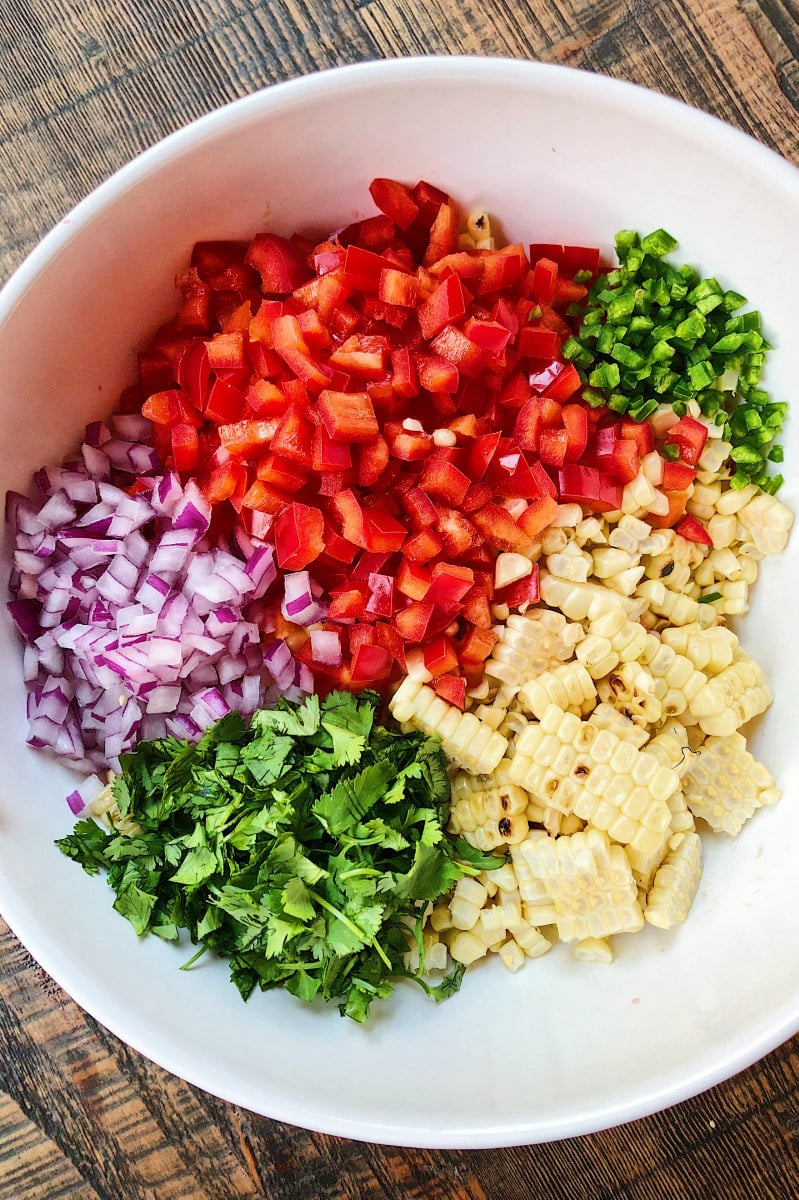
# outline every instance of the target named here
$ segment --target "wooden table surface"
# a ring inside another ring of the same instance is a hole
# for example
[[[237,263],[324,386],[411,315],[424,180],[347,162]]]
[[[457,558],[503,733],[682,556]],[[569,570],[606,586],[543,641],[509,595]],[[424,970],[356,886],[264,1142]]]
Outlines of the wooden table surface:
[[[77,201],[130,157],[207,110],[279,80],[325,67],[380,57],[435,53],[467,53],[540,59],[635,81],[718,114],[799,164],[799,1],[790,0],[411,0],[85,0],[1,0],[0,22],[0,280],[6,278],[47,229]],[[666,1112],[614,1130],[545,1146],[478,1152],[429,1152],[364,1145],[295,1129],[229,1105],[167,1074],[120,1043],[75,1005],[44,973],[0,921],[0,1200],[216,1200],[423,1197],[427,1200],[657,1198],[786,1198],[799,1195],[799,1037],[734,1079]]]

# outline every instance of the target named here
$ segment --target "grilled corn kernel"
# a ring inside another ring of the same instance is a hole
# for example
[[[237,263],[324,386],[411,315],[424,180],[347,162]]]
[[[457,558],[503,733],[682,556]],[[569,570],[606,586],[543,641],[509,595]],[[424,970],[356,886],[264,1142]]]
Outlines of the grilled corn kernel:
[[[670,840],[669,849],[655,876],[653,884],[647,895],[644,915],[647,922],[661,929],[668,929],[685,921],[692,905],[697,892],[702,872],[701,840],[695,832],[675,834]]]
[[[710,736],[692,759],[682,781],[686,802],[694,816],[702,819],[716,831],[735,835],[758,808],[776,803],[780,796],[773,777],[765,767],[756,761],[747,748],[745,738],[737,733],[720,737]]]

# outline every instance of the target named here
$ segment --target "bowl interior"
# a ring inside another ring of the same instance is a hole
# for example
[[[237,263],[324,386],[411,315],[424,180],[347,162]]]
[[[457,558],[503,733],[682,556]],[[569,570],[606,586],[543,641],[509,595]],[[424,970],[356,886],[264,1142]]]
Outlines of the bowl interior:
[[[75,777],[26,749],[19,646],[4,612],[0,665],[6,685],[0,698],[0,910],[37,959],[82,1005],[132,1045],[185,1078],[261,1113],[346,1136],[412,1145],[489,1146],[573,1135],[635,1117],[682,1098],[744,1066],[799,1028],[799,886],[794,674],[797,656],[789,624],[798,571],[794,547],[778,561],[765,563],[741,637],[769,674],[777,699],[753,740],[756,749],[786,792],[777,808],[759,814],[736,840],[706,837],[704,882],[688,923],[674,932],[618,937],[613,966],[577,964],[563,945],[512,977],[496,960],[469,971],[460,995],[437,1008],[405,986],[366,1030],[272,992],[242,1004],[219,962],[178,972],[185,950],[136,937],[111,909],[109,889],[65,860],[51,844],[72,825],[63,798]],[[372,211],[366,187],[374,175],[429,179],[451,192],[464,208],[487,207],[510,240],[597,243],[609,254],[616,229],[667,227],[680,241],[679,255],[751,297],[776,344],[768,385],[783,400],[799,374],[799,346],[792,329],[798,261],[799,182],[789,167],[753,142],[700,114],[632,87],[562,69],[490,60],[419,60],[351,68],[270,89],[202,121],[148,153],[79,206],[34,253],[0,297],[0,477],[5,487],[25,489],[33,469],[74,449],[86,421],[110,411],[121,387],[133,379],[135,350],[176,305],[172,281],[197,239],[247,236],[259,229],[323,233]],[[799,486],[796,421],[786,437],[786,502],[796,507]]]

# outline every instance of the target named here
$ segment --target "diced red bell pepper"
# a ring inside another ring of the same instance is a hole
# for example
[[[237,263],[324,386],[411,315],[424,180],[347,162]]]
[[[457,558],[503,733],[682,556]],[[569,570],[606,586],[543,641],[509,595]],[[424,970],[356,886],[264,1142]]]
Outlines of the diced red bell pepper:
[[[156,424],[166,426],[171,426],[179,423],[188,424],[200,428],[203,423],[203,417],[189,402],[184,392],[180,389],[170,389],[154,393],[145,400],[141,409],[142,415]]]
[[[206,351],[210,367],[214,370],[244,368],[247,364],[245,337],[242,332],[230,332],[228,333],[219,333],[205,342]]]
[[[453,325],[446,325],[431,341],[431,350],[455,365],[460,373],[468,378],[475,378],[482,370],[487,354],[468,337]]]
[[[311,465],[313,470],[318,472],[339,471],[344,471],[352,466],[352,456],[349,443],[332,439],[323,424],[315,429],[313,437]]]
[[[232,497],[239,491],[244,496],[243,487],[246,491],[247,470],[245,465],[232,461],[216,465],[201,485],[202,493],[209,504],[214,505]]]
[[[458,663],[456,650],[452,639],[443,634],[435,638],[424,646],[423,654],[425,666],[430,673],[435,677],[454,671],[457,667]]]
[[[493,251],[484,251],[482,257],[483,272],[477,290],[478,295],[482,296],[516,287],[527,269],[528,263],[521,244],[512,244]]]
[[[367,393],[363,392],[346,393],[323,390],[319,395],[317,411],[327,432],[332,439],[345,442],[366,443],[374,441],[380,433],[372,402]]]
[[[676,533],[688,540],[712,547],[713,543],[712,538],[704,525],[692,515],[689,514],[684,516],[674,528]]]
[[[689,466],[697,466],[708,437],[708,429],[703,423],[689,416],[683,416],[677,423],[670,428],[666,436],[666,444],[675,444],[679,447],[682,461]]]
[[[278,565],[283,569],[289,571],[301,570],[318,557],[324,551],[324,518],[319,509],[313,508],[295,501],[279,514],[274,526],[274,541]]]
[[[351,244],[347,246],[343,282],[348,286],[358,291],[373,295],[378,295],[381,275],[384,269],[393,269],[394,264],[373,251]]]
[[[364,532],[364,515],[363,510],[355,494],[350,489],[344,489],[332,496],[331,501],[332,508],[342,525],[342,534],[345,539],[362,549],[365,545]]]
[[[277,385],[266,379],[256,379],[245,395],[245,404],[250,413],[259,417],[267,417],[282,416],[288,406],[288,401],[284,393]]]
[[[423,260],[424,265],[428,267],[446,255],[453,253],[458,249],[459,227],[459,219],[458,212],[454,204],[449,200],[441,205],[431,226],[428,244]]]
[[[437,497],[453,507],[459,506],[465,496],[470,484],[469,477],[450,462],[437,458],[430,457],[425,461],[420,478],[420,487],[431,496]]]
[[[674,490],[679,491],[687,489],[696,478],[696,468],[682,463],[664,460],[662,486],[664,490]]]
[[[366,598],[368,590],[366,585],[353,583],[352,586],[331,593],[331,601],[328,611],[328,618],[335,621],[346,622],[361,620],[366,616]]]
[[[632,482],[640,472],[640,460],[636,443],[630,439],[617,439],[614,444],[608,465],[608,469],[624,484]]]
[[[237,421],[241,416],[245,402],[245,394],[241,389],[217,377],[211,386],[207,396],[204,412],[205,418],[217,424],[225,424]]]
[[[391,355],[392,385],[395,392],[403,398],[411,398],[419,393],[418,375],[409,347],[402,347],[393,351]]]
[[[618,429],[619,436],[623,439],[629,439],[635,442],[641,458],[654,450],[654,435],[652,427],[649,421],[637,422],[625,417],[619,424]]]
[[[420,305],[417,311],[417,317],[423,337],[429,341],[446,326],[455,323],[464,316],[472,297],[457,275],[451,275],[440,282],[429,298]]]
[[[381,272],[378,287],[378,298],[386,304],[404,308],[415,308],[418,301],[419,293],[418,281],[414,275],[395,267],[387,266]]]
[[[244,510],[256,510],[262,513],[274,514],[284,509],[291,501],[291,497],[273,485],[256,479],[249,488],[243,498],[241,503]],[[248,527],[245,522],[248,532],[252,532],[252,526]]]
[[[426,637],[435,609],[433,604],[420,601],[411,601],[407,606],[397,612],[394,618],[394,624],[397,631],[404,641],[414,643],[422,643]]]
[[[205,409],[210,383],[210,366],[205,345],[202,340],[198,340],[182,351],[176,362],[175,373],[177,383],[187,394],[193,407],[200,410]]]
[[[270,451],[259,459],[256,470],[257,478],[262,481],[289,493],[299,491],[308,481],[308,472],[295,462],[289,461]]]
[[[246,420],[219,426],[219,434],[221,443],[231,456],[238,458],[247,458],[259,455],[271,443],[278,425],[278,420],[274,418],[270,420]]]
[[[550,429],[546,428],[541,430],[539,441],[539,456],[542,464],[555,468],[560,468],[565,464],[569,441],[566,429]]]
[[[581,404],[565,404],[562,410],[562,418],[568,441],[565,458],[565,462],[578,462],[584,453],[588,442],[589,432],[589,421],[587,408]]]
[[[390,455],[403,461],[419,461],[427,458],[434,448],[432,437],[428,434],[412,432],[401,429],[393,438],[389,438]]]
[[[499,640],[499,636],[494,630],[480,628],[473,626],[465,635],[459,647],[459,658],[462,664],[476,666],[482,664],[490,655]]]
[[[475,483],[483,479],[497,451],[502,435],[499,431],[478,436],[469,448],[467,463],[467,470],[470,477]]]
[[[408,542],[405,544],[403,557],[397,572],[397,589],[412,600],[423,600],[430,586],[432,579],[431,570],[420,561],[412,561],[407,555]]]
[[[325,527],[325,553],[337,562],[351,564],[359,548],[337,533],[334,529]]]
[[[540,302],[550,304],[553,298],[558,277],[558,266],[554,260],[542,257],[536,261],[533,273],[532,289],[535,299]]]
[[[582,381],[578,371],[573,363],[565,364],[544,391],[544,396],[562,404],[582,388]]]
[[[390,653],[385,647],[378,645],[359,645],[353,656],[351,671],[351,679],[353,683],[362,684],[368,684],[386,679],[390,675],[392,666],[392,657]]]
[[[431,584],[425,598],[443,608],[448,609],[460,603],[474,584],[474,572],[469,568],[447,563],[438,563],[433,567]]]
[[[527,543],[527,536],[505,507],[494,503],[490,503],[473,515],[472,520],[487,544],[501,551],[513,550]]]
[[[311,461],[314,427],[295,406],[291,405],[282,416],[272,438],[271,447],[273,452],[290,461],[308,467]]]
[[[518,518],[518,523],[530,542],[537,540],[540,534],[551,524],[558,512],[558,504],[556,499],[549,494],[538,499],[533,500],[526,510]]]
[[[428,495],[419,487],[414,487],[401,494],[400,501],[407,515],[410,526],[417,531],[435,524],[438,518],[438,510]]]
[[[196,427],[189,424],[179,423],[172,426],[170,431],[172,464],[177,472],[195,471],[199,464],[199,441]]]
[[[443,543],[436,533],[430,529],[422,529],[409,537],[403,547],[404,556],[410,561],[417,563],[427,562],[440,554],[443,548]]]
[[[502,353],[510,340],[511,332],[505,325],[495,320],[484,320],[469,318],[464,327],[464,332],[468,338],[490,356],[495,356]]]
[[[527,326],[521,329],[518,338],[518,352],[523,356],[548,362],[559,358],[561,341],[557,333],[545,327]]]
[[[457,391],[459,380],[459,373],[457,367],[446,359],[438,355],[416,353],[415,362],[420,384],[426,390],[435,393],[451,394]]]
[[[261,277],[263,291],[268,294],[287,294],[307,281],[311,273],[307,265],[305,257],[291,240],[267,233],[256,235],[246,252],[245,261],[257,270]]]
[[[358,470],[358,481],[360,487],[371,487],[376,484],[387,467],[389,462],[389,452],[388,445],[384,437],[380,435],[372,442],[361,446]]]
[[[443,551],[448,558],[456,558],[472,548],[482,540],[474,523],[462,513],[452,508],[443,508],[438,511],[437,531],[443,543]]]
[[[494,494],[494,489],[487,483],[480,482],[471,484],[459,507],[463,513],[468,515],[477,511],[485,506],[492,498]]]
[[[466,689],[466,680],[461,676],[448,673],[437,677],[433,683],[434,690],[443,699],[461,710],[465,709]]]
[[[363,510],[364,529],[363,534],[363,543],[366,549],[370,551],[391,553],[400,550],[407,535],[405,528],[391,515],[374,508]]]
[[[558,471],[558,488],[562,502],[579,502],[592,511],[602,512],[615,510],[621,508],[622,494],[622,485],[595,468],[574,464],[567,464]]]
[[[419,208],[412,196],[409,189],[403,184],[393,179],[379,177],[372,180],[369,186],[369,190],[375,205],[401,229],[406,230],[419,217]]]

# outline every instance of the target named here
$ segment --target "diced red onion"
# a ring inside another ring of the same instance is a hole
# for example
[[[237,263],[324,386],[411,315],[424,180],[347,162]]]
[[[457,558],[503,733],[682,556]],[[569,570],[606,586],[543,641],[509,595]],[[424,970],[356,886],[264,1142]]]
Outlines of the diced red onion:
[[[102,792],[106,786],[96,774],[92,774],[82,782],[80,786],[68,795],[66,800],[74,816],[80,816],[84,814],[91,804]]]
[[[151,433],[152,425],[147,418],[138,413],[127,413],[123,414],[115,414],[111,419],[111,424],[115,437],[135,442],[147,442]]]
[[[312,630],[310,634],[311,645],[314,661],[325,665],[340,666],[342,661],[341,635],[336,631]]]

